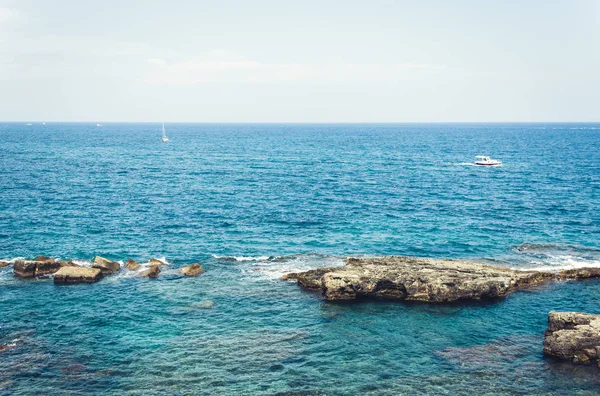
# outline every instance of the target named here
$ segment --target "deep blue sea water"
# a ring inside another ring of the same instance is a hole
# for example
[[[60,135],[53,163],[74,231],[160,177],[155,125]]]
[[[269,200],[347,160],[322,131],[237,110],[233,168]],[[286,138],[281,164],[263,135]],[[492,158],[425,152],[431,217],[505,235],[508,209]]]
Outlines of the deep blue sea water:
[[[460,258],[515,268],[560,268],[600,265],[600,124],[400,124],[388,125],[166,124],[170,143],[161,143],[159,124],[115,124],[0,123],[0,259],[31,258],[41,254],[88,263],[96,254],[115,260],[165,258],[170,264],[157,280],[143,279],[126,270],[96,284],[56,287],[49,278],[31,281],[14,280],[11,267],[0,269],[0,347],[0,394],[377,394],[596,394],[600,388],[600,371],[593,367],[574,367],[541,356],[543,334],[549,310],[573,310],[600,313],[600,281],[556,283],[491,303],[438,305],[390,302],[330,303],[278,278],[286,272],[343,264],[344,256],[401,255]],[[198,278],[181,278],[176,269],[192,262],[200,262],[207,272]],[[473,167],[474,155],[489,155],[504,162],[500,168]]]

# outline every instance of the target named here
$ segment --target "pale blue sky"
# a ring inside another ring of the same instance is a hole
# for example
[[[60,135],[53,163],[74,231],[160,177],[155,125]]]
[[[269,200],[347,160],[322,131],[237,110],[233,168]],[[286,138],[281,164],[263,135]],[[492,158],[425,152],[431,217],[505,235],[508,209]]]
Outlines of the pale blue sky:
[[[600,121],[600,0],[506,1],[465,0],[447,1],[326,1],[150,1],[0,0],[0,120],[86,121],[311,122],[538,121]]]

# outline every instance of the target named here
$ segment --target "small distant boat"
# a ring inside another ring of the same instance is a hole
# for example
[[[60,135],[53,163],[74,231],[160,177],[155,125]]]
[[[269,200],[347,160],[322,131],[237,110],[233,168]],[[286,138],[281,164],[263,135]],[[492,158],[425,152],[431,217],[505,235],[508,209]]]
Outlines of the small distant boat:
[[[494,159],[492,159],[488,156],[476,156],[477,160],[476,159],[475,165],[482,166],[498,166],[502,165],[502,162]]]
[[[97,123],[97,127],[102,127],[102,124],[101,123]]]
[[[166,135],[165,127],[164,126],[164,121],[162,124],[162,141],[165,142],[169,142],[169,139]]]
[[[42,125],[45,125],[47,123],[43,122],[42,121]]]
[[[32,123],[27,123],[24,125],[28,126],[32,126]]]

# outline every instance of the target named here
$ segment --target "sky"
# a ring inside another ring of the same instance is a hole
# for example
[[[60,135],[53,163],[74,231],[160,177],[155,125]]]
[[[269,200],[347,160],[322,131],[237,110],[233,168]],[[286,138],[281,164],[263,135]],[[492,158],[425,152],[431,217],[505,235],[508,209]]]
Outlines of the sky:
[[[33,0],[0,0],[0,121],[253,122],[600,122],[600,0],[452,0],[393,1],[389,0],[305,0],[301,1],[233,0],[205,1],[105,0],[101,1]]]

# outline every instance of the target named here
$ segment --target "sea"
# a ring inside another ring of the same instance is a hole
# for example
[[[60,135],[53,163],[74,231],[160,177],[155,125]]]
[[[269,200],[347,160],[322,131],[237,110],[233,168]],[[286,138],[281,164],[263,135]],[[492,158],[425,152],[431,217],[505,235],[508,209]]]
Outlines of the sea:
[[[343,265],[345,258],[396,255],[460,259],[510,268],[555,270],[600,265],[600,123],[305,124],[207,124],[165,123],[170,142],[162,143],[160,123],[44,123],[0,123],[0,261],[44,255],[89,265],[96,255],[123,263],[130,258],[146,264],[151,257],[168,262],[157,279],[140,278],[137,272],[126,270],[90,285],[54,286],[52,279],[15,280],[11,266],[0,269],[0,395],[100,394],[105,395],[292,395],[504,394],[593,395],[600,393],[600,371],[594,366],[574,366],[542,356],[542,343],[549,310],[600,313],[600,282],[592,280],[552,283],[495,301],[443,304],[372,301],[336,304],[279,277],[289,272]],[[183,277],[177,270],[191,263],[200,263],[206,272],[198,277]],[[501,167],[474,166],[475,155],[488,155],[503,162]]]

